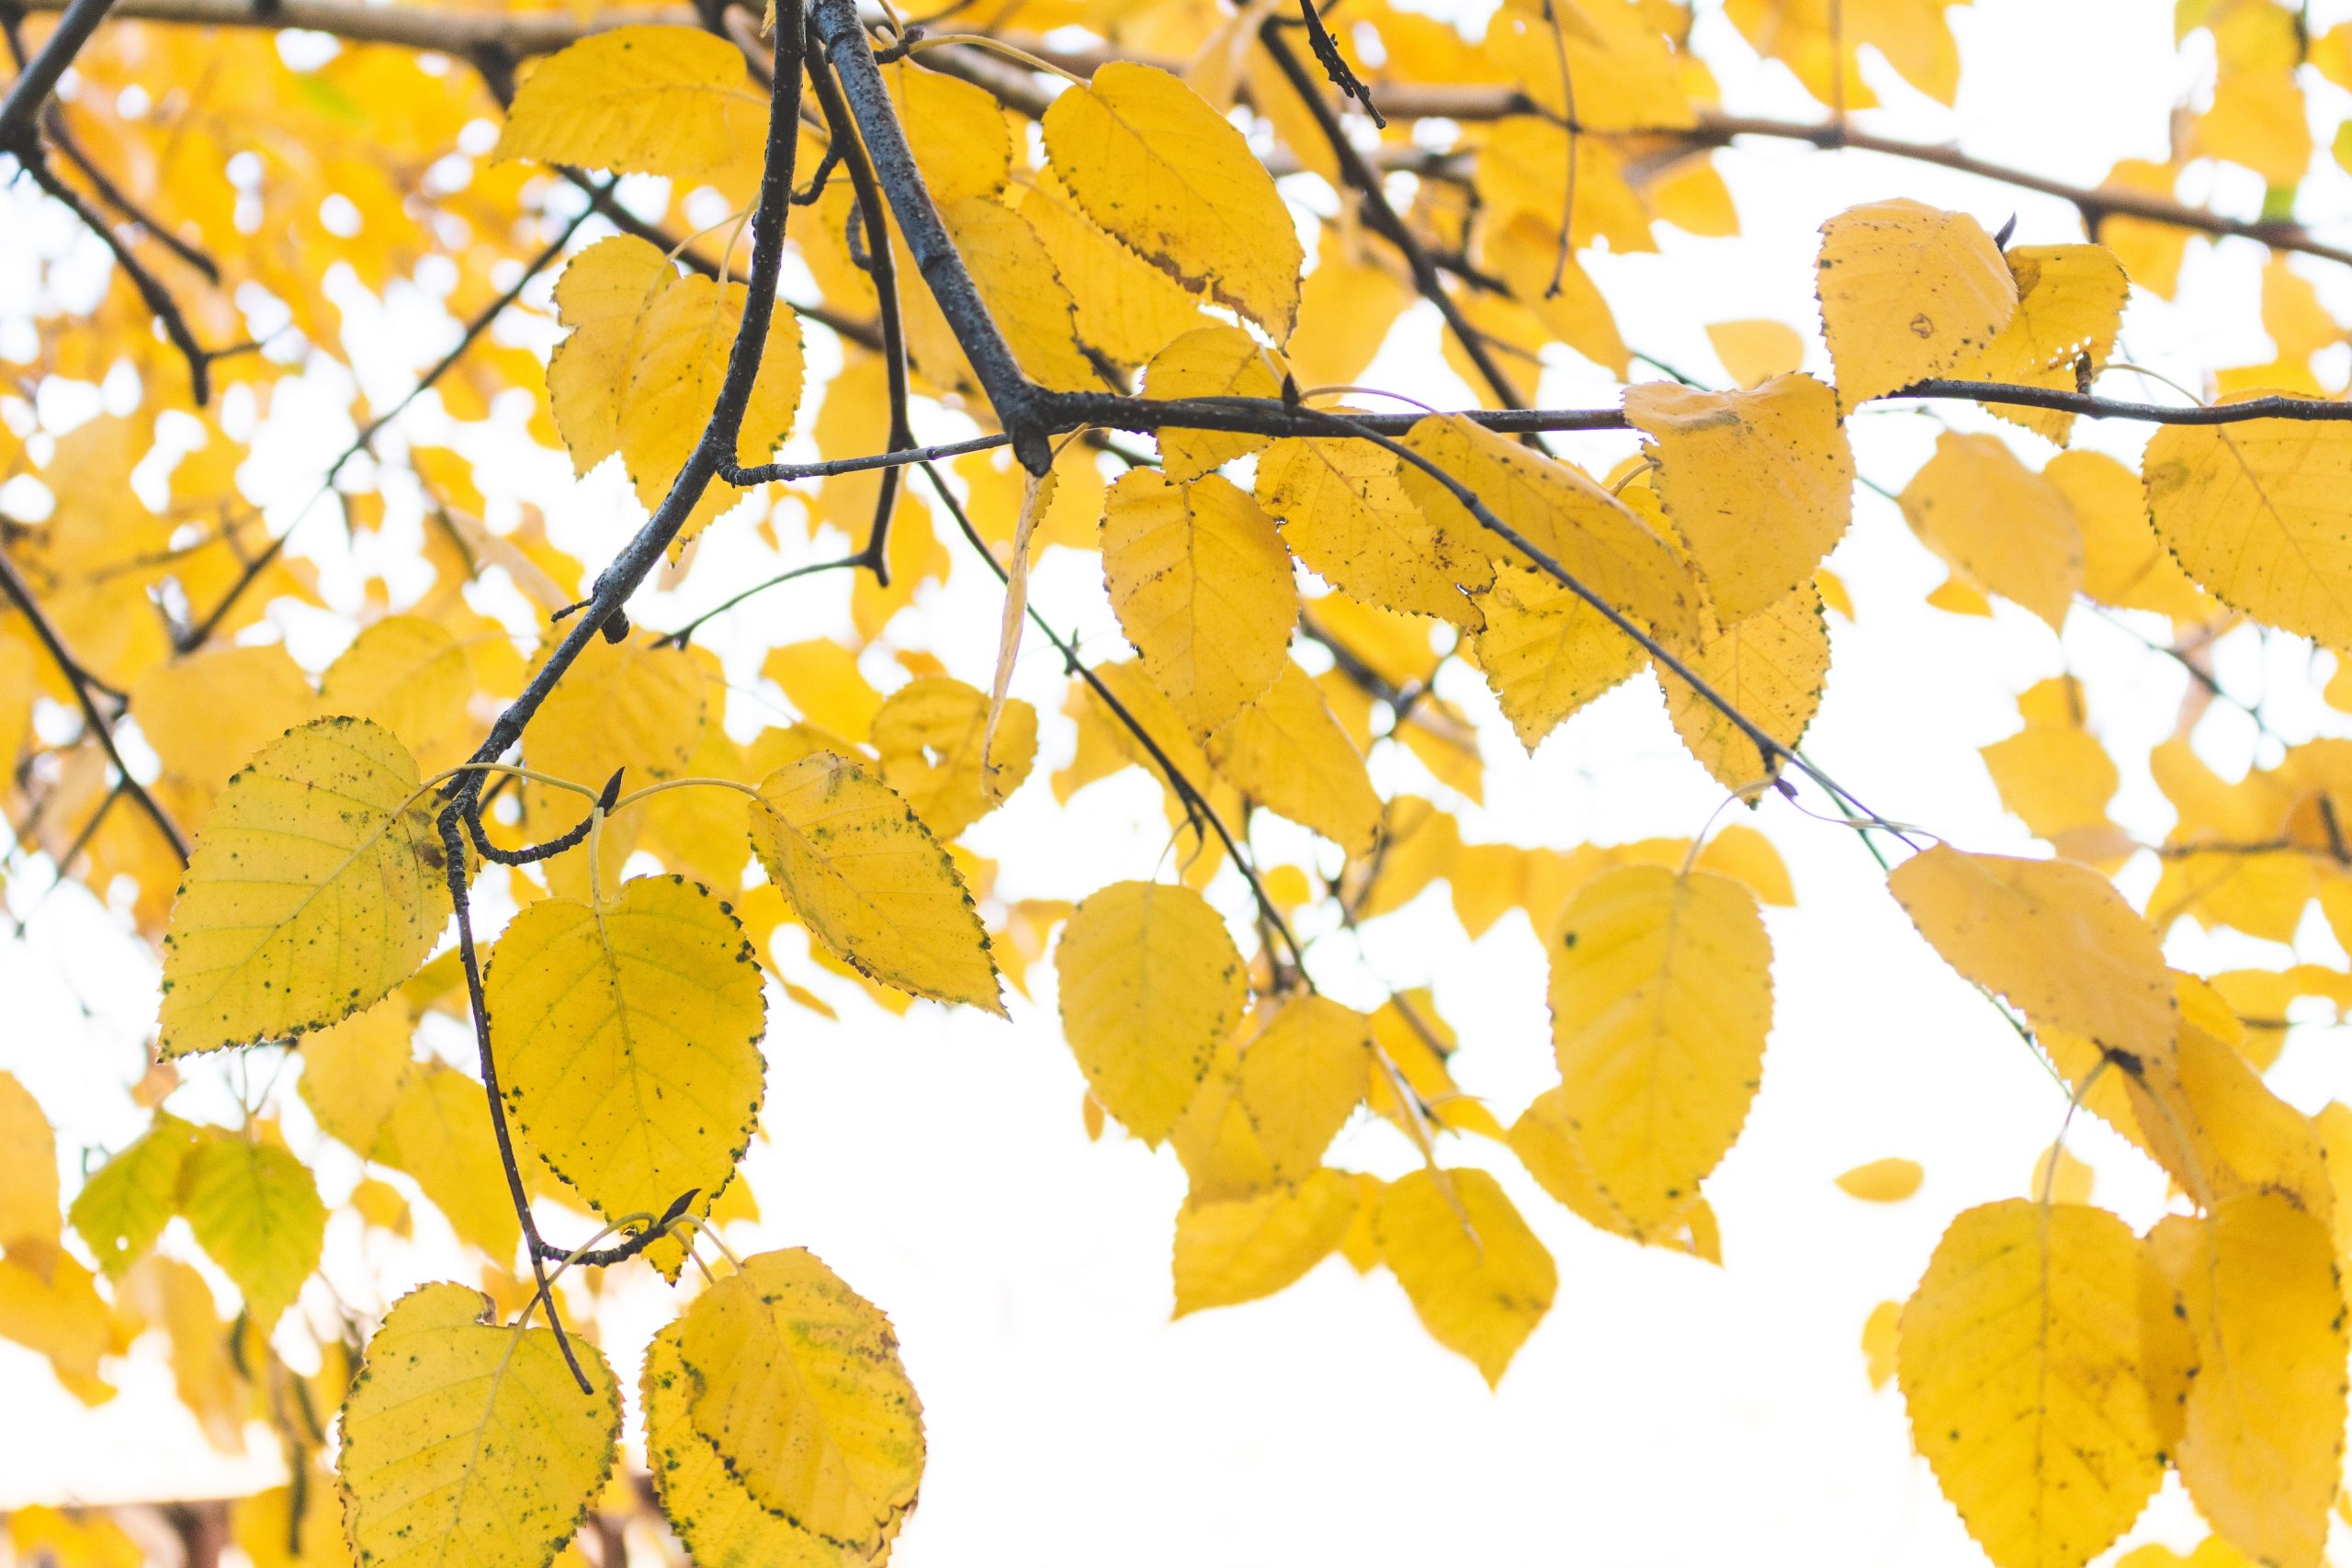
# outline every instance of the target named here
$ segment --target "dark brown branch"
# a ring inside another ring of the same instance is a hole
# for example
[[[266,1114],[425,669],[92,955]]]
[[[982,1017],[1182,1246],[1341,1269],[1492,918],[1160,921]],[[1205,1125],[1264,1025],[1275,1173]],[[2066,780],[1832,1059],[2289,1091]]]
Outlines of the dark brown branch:
[[[28,165],[34,153],[37,123],[41,111],[66,70],[108,13],[115,0],[70,0],[40,51],[18,73],[0,105],[0,152],[15,153]]]
[[[971,367],[1024,469],[1042,475],[1051,464],[1052,452],[1045,436],[1032,426],[1031,407],[1044,393],[1021,368],[973,282],[944,225],[899,126],[853,0],[817,0],[810,16],[854,120],[876,176],[886,193],[911,256]]]
[[[0,553],[0,590],[26,619],[74,694],[87,727],[114,767],[121,784],[162,834],[183,865],[188,861],[189,848],[179,829],[126,763],[113,736],[111,726],[97,705],[93,691],[97,683],[73,657],[37,603],[28,586],[7,556]]]
[[[866,237],[866,271],[876,291],[886,373],[888,411],[888,451],[898,452],[915,446],[910,415],[909,367],[895,258],[877,175],[835,75],[820,54],[809,62],[809,85],[822,112],[830,138],[828,155],[840,152],[854,193],[856,209]],[[887,547],[891,517],[899,490],[900,466],[883,468],[866,542],[858,558],[882,587],[888,584]]]

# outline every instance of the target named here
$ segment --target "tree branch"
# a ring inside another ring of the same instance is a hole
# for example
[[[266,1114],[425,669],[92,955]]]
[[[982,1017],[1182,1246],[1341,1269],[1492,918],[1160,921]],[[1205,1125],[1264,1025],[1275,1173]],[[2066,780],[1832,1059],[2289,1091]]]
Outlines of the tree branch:
[[[1041,475],[1051,464],[1051,451],[1045,436],[1032,427],[1032,406],[1044,393],[1021,368],[975,286],[942,221],[899,126],[853,0],[817,0],[810,16],[852,113],[876,175],[888,197],[910,254],[980,383],[1023,468]]]
[[[33,142],[38,118],[62,76],[107,14],[115,0],[70,0],[39,53],[22,69],[0,103],[0,152],[15,152],[23,160]]]
[[[34,598],[29,587],[7,556],[0,553],[0,592],[17,607],[74,692],[87,727],[116,771],[121,784],[155,826],[184,866],[189,858],[188,844],[174,822],[126,764],[113,736],[111,726],[99,710],[93,691],[96,682],[73,657]]]
[[[828,155],[840,154],[852,184],[857,212],[866,233],[866,271],[876,291],[888,389],[888,450],[895,453],[915,445],[909,411],[908,359],[895,259],[876,174],[834,73],[820,56],[809,65],[810,85],[824,118],[830,138]],[[895,465],[883,468],[866,542],[858,558],[882,587],[888,584],[887,546],[890,520],[899,490],[900,468]]]

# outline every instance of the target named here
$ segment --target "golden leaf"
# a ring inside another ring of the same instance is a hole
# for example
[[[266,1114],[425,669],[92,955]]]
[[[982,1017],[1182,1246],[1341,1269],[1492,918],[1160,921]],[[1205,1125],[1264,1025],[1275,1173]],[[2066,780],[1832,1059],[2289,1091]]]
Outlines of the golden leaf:
[[[540,62],[517,89],[493,156],[668,176],[690,183],[705,179],[761,148],[765,141],[766,95],[753,91],[741,51],[726,39],[695,27],[643,25],[620,27],[582,39]]]
[[[1492,1387],[1555,1300],[1558,1279],[1553,1260],[1495,1179],[1482,1169],[1424,1169],[1390,1183],[1381,1195],[1373,1221],[1381,1258],[1395,1273],[1428,1332],[1441,1344],[1471,1359]]]
[[[1817,269],[1823,321],[1842,407],[1849,409],[1922,379],[1949,375],[1995,342],[2018,310],[2018,285],[2003,254],[1973,217],[1939,210],[1905,197],[1851,208],[1825,223]]]
[[[1174,1247],[1175,1316],[1209,1308],[1235,1304],[1273,1294],[1299,1279],[1336,1248],[1358,1216],[1360,1199],[1355,1177],[1340,1171],[1316,1168],[1296,1183],[1274,1186],[1249,1196],[1205,1202],[1188,1201],[1178,1213]]]
[[[1100,1103],[1136,1136],[1154,1145],[1174,1127],[1241,1010],[1245,987],[1243,964],[1221,917],[1189,887],[1122,881],[1091,894],[1072,911],[1056,952],[1064,1032]]]

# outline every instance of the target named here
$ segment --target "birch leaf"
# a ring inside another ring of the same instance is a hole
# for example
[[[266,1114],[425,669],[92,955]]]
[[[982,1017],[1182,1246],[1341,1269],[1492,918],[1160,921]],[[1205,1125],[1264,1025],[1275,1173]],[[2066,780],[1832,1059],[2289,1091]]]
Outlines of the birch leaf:
[[[704,180],[765,144],[766,95],[753,90],[741,49],[718,35],[692,27],[643,25],[617,28],[582,39],[540,62],[517,89],[494,155],[629,173],[661,175],[689,182]]]
[[[1826,223],[1816,268],[1822,316],[1842,408],[1848,409],[1924,378],[1948,375],[1990,345],[2018,310],[2018,284],[2004,255],[1980,224],[1969,215],[1941,211],[1908,198],[1896,198],[1851,208]]]
[[[1481,1169],[1421,1169],[1389,1184],[1382,1193],[1373,1220],[1381,1258],[1396,1276],[1427,1331],[1440,1343],[1470,1359],[1493,1387],[1552,1303],[1558,1285],[1555,1265],[1495,1178]]]
[[[1123,881],[1091,894],[1072,911],[1056,953],[1064,1032],[1100,1103],[1137,1138],[1154,1145],[1173,1128],[1241,1011],[1245,985],[1242,961],[1220,917],[1199,895],[1185,887]]]
[[[170,1056],[295,1035],[335,1022],[378,1000],[419,966],[439,937],[450,909],[443,848],[413,759],[394,737],[364,718],[328,717],[289,731],[232,777],[194,849],[164,941],[161,1053]]]
[[[489,1299],[464,1286],[438,1282],[402,1296],[370,1339],[343,1409],[339,1469],[346,1537],[356,1559],[377,1568],[545,1568],[573,1533],[611,1470],[621,1417],[618,1392],[600,1353],[573,1337],[593,1391],[582,1394],[548,1328],[504,1328],[491,1318]]]

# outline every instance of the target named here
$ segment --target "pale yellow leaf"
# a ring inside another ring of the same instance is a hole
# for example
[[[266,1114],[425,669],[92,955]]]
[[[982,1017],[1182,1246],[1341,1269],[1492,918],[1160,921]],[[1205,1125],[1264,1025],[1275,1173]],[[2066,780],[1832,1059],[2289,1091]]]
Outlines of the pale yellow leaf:
[[[1645,667],[1648,655],[1589,602],[1547,575],[1505,564],[1497,566],[1491,587],[1472,596],[1485,625],[1471,637],[1479,669],[1521,741],[1531,751],[1564,720]]]
[[[15,1076],[0,1071],[0,1250],[31,1252],[57,1247],[62,1230],[56,1142],[46,1111]]]
[[[1625,1232],[1645,1240],[1685,1216],[1700,1195],[1700,1184],[1736,1140],[1757,1090],[1771,1018],[1770,945],[1754,894],[1742,884],[1703,871],[1679,874],[1661,865],[1634,865],[1605,873],[1577,891],[1553,936],[1549,994],[1555,1053],[1563,1077],[1562,1113],[1600,1196],[1623,1220]]]
[[[1818,710],[1829,670],[1831,648],[1817,592],[1808,580],[1775,604],[1716,635],[1684,655],[1684,662],[1713,692],[1784,748],[1796,748]],[[1691,755],[1724,787],[1748,796],[1780,773],[1785,759],[1763,754],[1751,738],[1719,705],[1662,665],[1657,671],[1671,722]]]
[[[1916,1193],[1922,1183],[1924,1172],[1918,1162],[1900,1157],[1887,1157],[1853,1168],[1835,1179],[1838,1186],[1850,1196],[1871,1202],[1890,1203],[1904,1201]]]
[[[698,884],[673,876],[631,878],[609,903],[595,907],[550,897],[518,913],[489,953],[484,990],[506,1103],[518,1133],[552,1169],[608,1221],[634,1213],[662,1214],[689,1190],[700,1195],[689,1212],[701,1215],[732,1178],[756,1122],[763,1090],[765,1010],[759,964],[729,908]]]
[[[1278,398],[1281,394],[1285,370],[1279,357],[1239,327],[1217,325],[1198,328],[1172,340],[1145,367],[1142,395],[1162,400],[1205,397]],[[1265,446],[1270,438],[1230,433],[1170,429],[1159,434],[1163,472],[1170,480],[1183,483]]]
[[[2017,246],[2006,254],[2018,293],[2018,311],[1990,343],[1951,372],[1955,378],[2076,390],[2089,383],[2111,353],[2131,284],[2115,254],[2096,244]],[[1986,403],[1987,410],[2059,444],[2067,440],[2075,416],[2067,412]]]
[[[1481,528],[1464,536],[1431,519],[1407,494],[1395,456],[1369,442],[1289,437],[1273,443],[1258,459],[1255,490],[1261,507],[1283,523],[1283,537],[1300,560],[1347,593],[1393,611],[1438,615],[1469,628],[1479,620],[1464,592],[1491,582],[1497,543]]]
[[[1708,324],[1705,330],[1711,345],[1733,381],[1745,388],[1754,388],[1776,377],[1801,369],[1804,356],[1804,341],[1794,329],[1781,321],[1768,319],[1743,319]]]
[[[1889,887],[1931,945],[1965,977],[2007,998],[2036,1024],[2085,1035],[2102,1046],[2146,1057],[2171,1054],[2178,1028],[2171,979],[2154,935],[2105,878],[2077,863],[1973,854],[1939,843],[1894,870]]]
[[[323,673],[319,702],[322,711],[368,717],[390,731],[428,767],[457,760],[453,754],[466,719],[466,704],[477,687],[472,669],[457,639],[442,625],[415,615],[387,616],[364,629]]]
[[[767,116],[766,95],[753,90],[741,51],[727,39],[697,27],[627,26],[591,35],[541,62],[517,89],[494,155],[699,181],[720,171],[764,145]]]
[[[2352,427],[2337,423],[2265,419],[2222,426],[2165,426],[2151,438],[2141,460],[2148,508],[2157,533],[2193,581],[2227,604],[2273,626],[2337,647],[2352,646]]]
[[[1241,1010],[1245,987],[1244,965],[1221,917],[1197,894],[1186,887],[1125,881],[1101,889],[1076,906],[1055,953],[1066,1038],[1102,1106],[1136,1137],[1154,1145],[1173,1128]]]
[[[906,799],[927,828],[942,839],[954,839],[1001,804],[1027,777],[1036,749],[1036,716],[1033,705],[1018,698],[1007,699],[985,762],[982,757],[990,704],[987,694],[945,675],[926,675],[906,683],[883,702],[872,719],[870,734],[886,784]]]
[[[1358,1216],[1360,1199],[1355,1177],[1332,1169],[1315,1169],[1295,1184],[1278,1185],[1250,1196],[1208,1202],[1187,1202],[1177,1215],[1173,1258],[1175,1315],[1250,1301],[1277,1292],[1302,1277],[1338,1247]]]
[[[1493,1176],[1476,1168],[1423,1169],[1390,1183],[1382,1193],[1373,1220],[1381,1258],[1396,1276],[1425,1327],[1438,1342],[1472,1360],[1490,1385],[1497,1384],[1519,1348],[1550,1308],[1558,1284],[1555,1262]]]
[[[1917,471],[1898,497],[1905,516],[1924,544],[1976,587],[2016,602],[2059,631],[2085,574],[2082,531],[2064,492],[2048,478],[2027,468],[1997,436],[1946,432],[1938,438],[1935,454]]]
[[[1354,741],[1334,718],[1313,681],[1294,663],[1286,661],[1272,686],[1205,739],[1204,750],[1216,771],[1249,798],[1327,837],[1355,857],[1372,852],[1381,825],[1382,807]]]
[[[1367,1093],[1374,1047],[1370,1021],[1362,1014],[1318,994],[1307,993],[1284,1000],[1241,1049],[1238,1077],[1240,1100],[1277,1175],[1294,1181],[1317,1168],[1331,1140]]]

